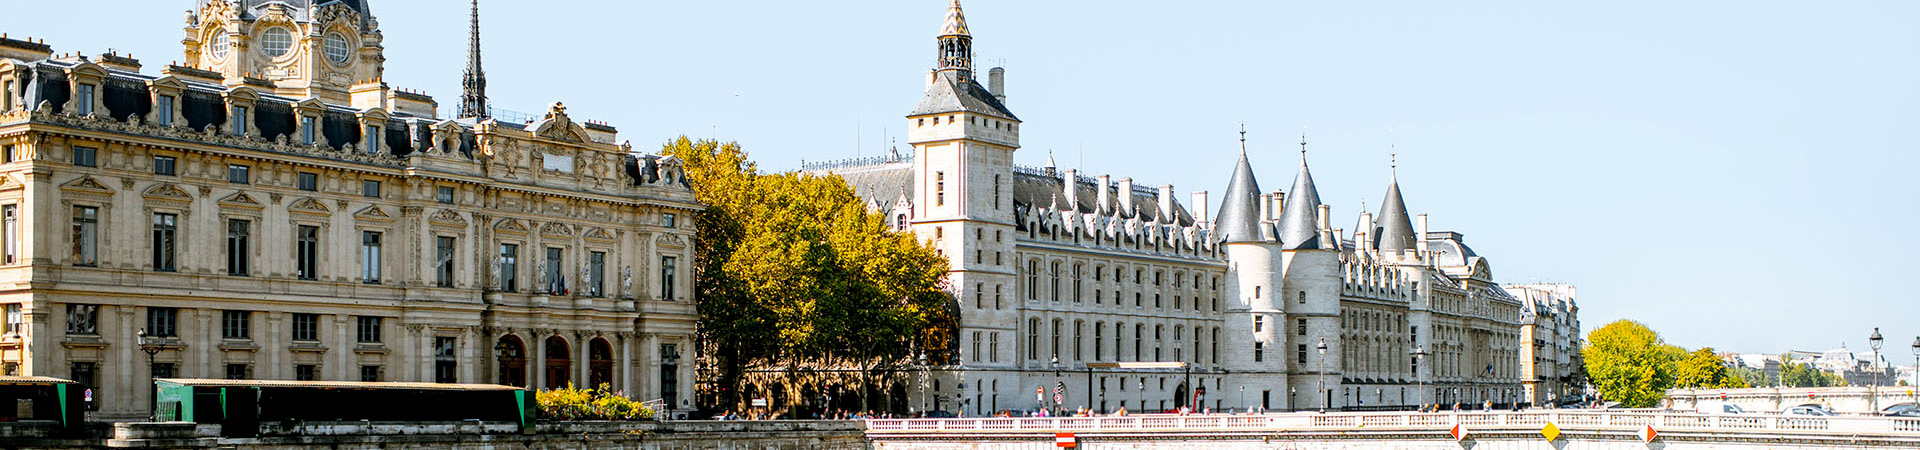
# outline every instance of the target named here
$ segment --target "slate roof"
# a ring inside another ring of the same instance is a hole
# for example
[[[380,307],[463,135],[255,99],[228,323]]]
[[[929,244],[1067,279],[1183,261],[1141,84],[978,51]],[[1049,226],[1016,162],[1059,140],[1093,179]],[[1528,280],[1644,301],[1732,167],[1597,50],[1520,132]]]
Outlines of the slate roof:
[[[1241,153],[1224,195],[1214,226],[1218,241],[1231,243],[1246,242],[1258,242],[1264,239],[1260,230],[1259,204],[1261,192],[1246,155]]]
[[[1417,238],[1413,229],[1409,215],[1396,180],[1391,183],[1379,213],[1375,232],[1376,248],[1381,251],[1411,251],[1416,249]]]
[[[1317,217],[1321,203],[1303,154],[1300,170],[1292,188],[1287,194],[1279,223],[1279,235],[1283,250],[1310,249],[1327,248],[1321,243]]]
[[[848,170],[835,170],[831,172],[842,177],[848,185],[854,189],[857,195],[874,203],[883,211],[889,211],[898,205],[894,202],[902,200],[911,201],[914,191],[912,165],[897,163],[855,168]]]
[[[1110,201],[1115,204],[1099,205],[1098,186],[1093,182],[1081,180],[1076,183],[1075,203],[1071,207],[1080,213],[1110,215],[1117,211],[1121,195],[1131,195],[1136,214],[1142,221],[1158,223],[1160,219],[1157,193],[1145,191],[1137,185],[1132,193],[1121,193],[1117,184],[1109,186]],[[1013,197],[1017,210],[1021,207],[1051,207],[1057,201],[1062,209],[1068,207],[1063,176],[1050,176],[1017,170],[1014,174]],[[1182,226],[1191,226],[1194,222],[1193,216],[1175,198],[1172,222]],[[1125,214],[1121,217],[1133,217]]]
[[[367,30],[373,18],[367,0],[241,0],[240,10],[243,14],[242,19],[251,20],[262,15],[268,7],[277,4],[282,4],[289,7],[289,13],[295,21],[308,21],[314,19],[308,16],[313,7],[339,3],[358,12],[361,20],[359,24],[363,32]]]
[[[981,86],[970,77],[962,79],[957,71],[942,71],[936,74],[934,83],[928,87],[922,99],[907,117],[958,112],[966,112],[986,115],[1014,121],[1020,121],[989,90]]]

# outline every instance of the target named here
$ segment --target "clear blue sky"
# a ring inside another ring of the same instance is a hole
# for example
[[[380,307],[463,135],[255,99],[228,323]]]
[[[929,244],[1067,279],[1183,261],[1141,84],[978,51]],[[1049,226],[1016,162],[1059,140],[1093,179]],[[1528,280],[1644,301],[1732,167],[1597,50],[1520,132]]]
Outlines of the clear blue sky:
[[[1645,321],[1675,344],[1747,351],[1863,347],[1870,327],[1881,326],[1901,362],[1920,327],[1920,291],[1910,286],[1919,253],[1912,177],[1920,135],[1919,1],[1631,1],[1578,5],[1531,1],[1426,2],[1205,2],[968,0],[965,5],[981,60],[1005,62],[1011,107],[1026,122],[1018,163],[1040,166],[1052,150],[1061,165],[1134,178],[1140,183],[1221,192],[1237,151],[1237,127],[1246,122],[1254,166],[1266,189],[1285,187],[1295,174],[1301,128],[1307,126],[1320,193],[1348,229],[1363,203],[1376,208],[1387,184],[1389,145],[1398,142],[1401,181],[1411,209],[1431,214],[1433,229],[1462,231],[1503,282],[1567,282],[1580,286],[1583,324],[1590,330],[1623,316]],[[608,121],[643,148],[682,134],[739,141],[767,168],[880,152],[883,133],[897,133],[920,93],[947,0],[611,2],[482,2],[490,93],[496,106],[534,113],[559,99],[577,116]],[[46,39],[59,52],[131,51],[153,71],[179,56],[184,0],[65,2],[7,0],[0,31]],[[448,110],[457,102],[467,24],[466,0],[373,0],[384,31],[389,84],[428,91]]]

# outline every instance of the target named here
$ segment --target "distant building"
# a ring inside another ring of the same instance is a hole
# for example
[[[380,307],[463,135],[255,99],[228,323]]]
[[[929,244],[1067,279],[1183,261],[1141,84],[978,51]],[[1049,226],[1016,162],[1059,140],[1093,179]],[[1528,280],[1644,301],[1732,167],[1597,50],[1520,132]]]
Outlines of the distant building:
[[[665,399],[669,409],[683,408],[693,380],[678,358],[691,342],[696,317],[691,285],[693,214],[701,210],[676,159],[634,153],[606,124],[576,121],[557,102],[539,121],[493,121],[481,102],[467,102],[459,118],[437,117],[433,98],[384,84],[384,38],[366,0],[203,1],[185,17],[184,64],[142,74],[140,62],[122,55],[57,56],[43,43],[0,39],[0,215],[4,215],[0,302],[7,319],[0,331],[0,365],[6,374],[71,378],[91,388],[100,417],[145,417],[153,377],[497,383],[539,387],[608,384],[641,399]],[[485,99],[479,72],[477,4],[465,100]],[[74,14],[106,13],[89,4],[73,3]]]
[[[1411,215],[1394,180],[1377,215],[1363,212],[1353,233],[1332,227],[1335,217],[1319,197],[1304,157],[1290,190],[1262,191],[1243,150],[1216,215],[1208,215],[1209,193],[1200,190],[1184,205],[1171,185],[1137,185],[1133,178],[1085,175],[1072,168],[1015,166],[1023,123],[1009,108],[1004,69],[992,68],[982,80],[973,64],[973,39],[957,0],[949,7],[923,97],[906,117],[912,154],[807,165],[806,171],[839,175],[898,227],[928,241],[950,261],[950,288],[960,307],[959,357],[934,375],[943,379],[915,401],[914,409],[961,410],[970,415],[1056,406],[1050,393],[1065,390],[1059,406],[1159,411],[1191,404],[1208,407],[1285,409],[1398,407],[1426,403],[1526,402],[1526,340],[1522,336],[1524,302],[1496,283],[1489,262],[1466,245],[1460,233],[1426,230],[1425,215]],[[1578,332],[1568,287],[1564,312],[1550,311],[1556,345],[1576,345]],[[1554,356],[1553,373],[1578,361]]]
[[[1535,404],[1546,404],[1580,397],[1584,392],[1582,345],[1582,334],[1578,320],[1577,291],[1574,286],[1562,284],[1537,284],[1533,285],[1506,285],[1505,290],[1522,303],[1521,340],[1528,345],[1522,346],[1523,379],[1528,401]]]

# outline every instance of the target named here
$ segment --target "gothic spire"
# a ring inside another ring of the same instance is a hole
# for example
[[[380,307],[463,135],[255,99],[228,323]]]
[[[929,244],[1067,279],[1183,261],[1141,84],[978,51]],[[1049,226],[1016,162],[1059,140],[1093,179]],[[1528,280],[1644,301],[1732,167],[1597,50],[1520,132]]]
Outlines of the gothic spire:
[[[486,81],[482,68],[478,0],[472,0],[469,51],[467,57],[467,66],[462,83],[463,91],[458,116],[464,118],[486,119],[490,116],[487,97],[485,93]]]
[[[1292,189],[1287,193],[1279,224],[1279,232],[1283,250],[1312,249],[1325,248],[1320,240],[1317,218],[1321,203],[1306,161],[1306,141],[1303,133],[1302,140],[1302,152],[1300,169]]]

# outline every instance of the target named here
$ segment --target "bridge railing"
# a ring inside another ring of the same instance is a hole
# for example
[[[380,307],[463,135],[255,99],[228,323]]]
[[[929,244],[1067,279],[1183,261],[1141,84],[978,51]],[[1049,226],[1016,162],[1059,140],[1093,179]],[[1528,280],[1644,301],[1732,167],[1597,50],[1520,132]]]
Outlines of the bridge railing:
[[[1547,410],[1514,412],[1376,413],[1295,413],[1252,415],[1164,415],[1156,414],[1124,416],[1025,418],[875,419],[866,421],[869,434],[974,433],[1027,433],[1065,431],[1087,432],[1186,431],[1327,431],[1376,429],[1387,430],[1445,430],[1459,424],[1474,430],[1538,430],[1550,423],[1563,430],[1636,430],[1650,426],[1661,431],[1702,431],[1920,435],[1920,418],[1879,417],[1700,414],[1689,412]]]

